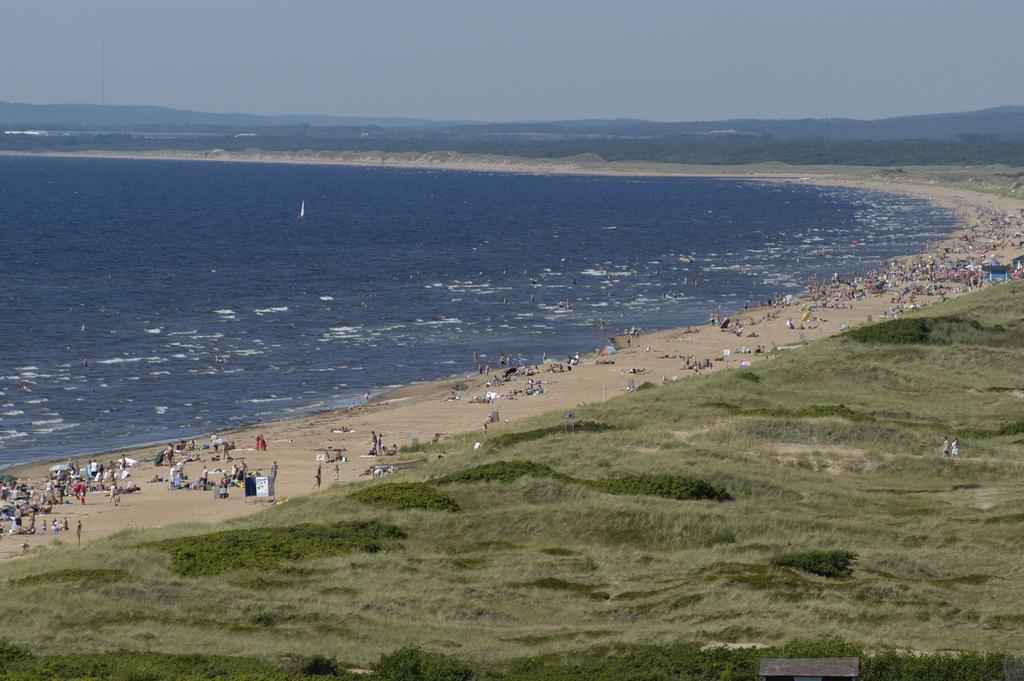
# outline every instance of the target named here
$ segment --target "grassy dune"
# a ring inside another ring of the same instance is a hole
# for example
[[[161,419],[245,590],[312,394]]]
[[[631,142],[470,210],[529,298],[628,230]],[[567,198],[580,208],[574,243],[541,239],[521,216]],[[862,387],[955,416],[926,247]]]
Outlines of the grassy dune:
[[[1024,286],[1012,283],[921,313],[958,318],[907,344],[836,337],[779,353],[749,373],[730,371],[649,389],[577,410],[580,420],[603,426],[563,432],[558,414],[515,425],[474,451],[475,433],[423,448],[432,463],[390,479],[336,487],[218,527],[193,525],[126,533],[79,548],[63,546],[3,565],[9,640],[41,654],[116,649],[267,657],[324,655],[355,665],[370,665],[382,655],[411,644],[478,664],[624,644],[671,645],[681,642],[782,644],[797,639],[839,636],[871,648],[904,647],[927,651],[1021,650],[1024,632],[1024,530],[1024,431],[1011,426],[1024,418]],[[849,576],[804,572],[800,551],[852,551]],[[269,549],[245,552],[241,568],[208,552],[240,553],[227,535],[197,536],[243,529]],[[942,459],[940,446],[944,436],[961,436],[961,460]],[[193,544],[216,569],[182,570]],[[289,543],[315,536],[315,550],[293,550]],[[526,463],[471,472],[475,467],[509,461]],[[370,492],[399,482],[424,484]],[[723,491],[726,496],[690,493],[694,489]]]

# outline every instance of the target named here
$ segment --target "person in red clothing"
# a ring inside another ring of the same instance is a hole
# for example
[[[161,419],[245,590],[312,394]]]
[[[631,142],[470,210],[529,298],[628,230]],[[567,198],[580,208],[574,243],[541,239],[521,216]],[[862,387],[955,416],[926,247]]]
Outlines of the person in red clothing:
[[[267,451],[267,444],[265,439],[262,433],[257,435],[256,442],[256,451]]]
[[[85,503],[86,487],[83,481],[79,480],[73,487],[74,496],[83,504]]]

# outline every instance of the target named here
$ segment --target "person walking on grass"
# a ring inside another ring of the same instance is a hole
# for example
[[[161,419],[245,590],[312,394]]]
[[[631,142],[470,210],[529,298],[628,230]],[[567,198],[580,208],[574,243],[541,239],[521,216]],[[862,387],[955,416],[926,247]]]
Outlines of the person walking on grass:
[[[78,520],[76,529],[77,543],[79,547],[81,543],[82,528],[82,524],[81,520]]]
[[[950,454],[950,443],[947,435],[944,439],[942,450],[942,456],[947,458]]]
[[[960,447],[958,438],[954,437],[950,447],[951,458],[959,458],[960,451]]]

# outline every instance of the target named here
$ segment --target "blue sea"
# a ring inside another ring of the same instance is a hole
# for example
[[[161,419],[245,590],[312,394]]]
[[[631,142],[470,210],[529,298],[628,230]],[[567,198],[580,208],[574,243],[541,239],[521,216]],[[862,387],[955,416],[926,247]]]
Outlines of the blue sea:
[[[474,371],[473,352],[490,359],[504,353],[529,360],[593,349],[627,326],[648,330],[705,322],[710,311],[728,312],[778,293],[800,293],[812,280],[874,268],[881,259],[921,249],[958,226],[953,214],[923,201],[868,191],[728,179],[589,177],[295,165],[0,157],[0,464],[197,436],[219,429],[352,404],[368,391]],[[303,200],[306,218],[296,219]]]

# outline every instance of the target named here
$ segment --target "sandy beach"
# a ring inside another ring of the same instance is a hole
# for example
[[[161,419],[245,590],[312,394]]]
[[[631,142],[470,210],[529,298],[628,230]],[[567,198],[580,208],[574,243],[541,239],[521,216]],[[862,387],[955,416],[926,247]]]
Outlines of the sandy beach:
[[[481,439],[523,419],[625,395],[630,381],[636,384],[699,379],[708,372],[771,360],[775,352],[799,352],[800,343],[832,335],[848,327],[886,315],[893,306],[891,291],[839,307],[808,309],[808,300],[796,300],[790,306],[721,312],[743,328],[742,336],[709,323],[692,329],[679,328],[640,335],[622,343],[619,354],[598,358],[593,347],[579,348],[584,361],[571,371],[556,373],[541,365],[534,377],[519,377],[493,391],[503,394],[525,388],[528,380],[542,380],[545,394],[475,404],[471,398],[490,392],[486,377],[476,374],[471,356],[466,358],[459,400],[445,400],[452,392],[452,379],[397,389],[364,406],[216,433],[236,443],[235,462],[244,460],[249,470],[267,471],[278,465],[277,501],[315,492],[316,453],[329,449],[347,449],[348,460],[339,464],[339,482],[334,481],[334,464],[323,464],[323,487],[355,481],[371,466],[418,458],[415,454],[373,458],[364,456],[371,448],[371,432],[382,433],[386,445],[408,446],[414,439],[423,442],[455,433],[478,432]],[[167,482],[147,482],[157,477],[168,478],[167,466],[155,467],[154,456],[162,446],[147,446],[124,453],[140,462],[131,475],[142,491],[124,496],[118,506],[109,505],[106,495],[89,493],[84,504],[72,500],[42,519],[67,519],[72,528],[81,520],[83,541],[93,541],[127,529],[153,528],[179,522],[218,522],[256,512],[268,504],[244,499],[239,488],[232,488],[229,500],[214,499],[213,493],[170,489]],[[953,210],[965,219],[965,230],[903,262],[970,243],[973,251],[962,256],[976,263],[997,256],[1004,263],[1022,253],[1008,242],[1020,242],[1011,229],[991,227],[976,217],[980,211],[1020,216],[1024,201],[943,186],[883,183],[835,174],[813,176],[783,173],[768,175],[743,175],[767,180],[849,186],[917,196]],[[588,168],[585,163],[478,163],[411,158],[394,166],[523,172],[583,172],[629,174],[625,169]],[[183,160],[374,164],[362,154],[329,160],[314,154],[288,160],[273,157],[250,159],[211,154],[130,155]],[[49,544],[63,536],[51,533],[8,537],[0,543],[0,558],[10,558]],[[52,461],[21,466],[4,472],[37,482],[44,480]],[[212,449],[200,452],[203,462],[188,463],[184,471],[193,480],[207,465],[212,479],[223,462],[211,462]],[[687,358],[712,360],[711,368],[698,374],[685,366]],[[261,433],[267,438],[268,450],[256,452],[256,436]],[[937,298],[922,295],[915,298],[916,305],[932,304]],[[105,463],[120,457],[111,453],[93,457]],[[500,413],[500,422],[484,426],[493,411]],[[97,153],[88,156],[124,158],[128,155]],[[746,354],[743,350],[762,346],[766,352]],[[210,432],[197,439],[200,445],[210,442]],[[647,169],[653,174],[670,174],[663,169]],[[729,362],[722,361],[729,349]]]

